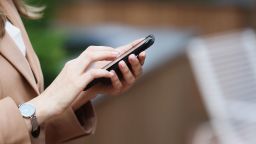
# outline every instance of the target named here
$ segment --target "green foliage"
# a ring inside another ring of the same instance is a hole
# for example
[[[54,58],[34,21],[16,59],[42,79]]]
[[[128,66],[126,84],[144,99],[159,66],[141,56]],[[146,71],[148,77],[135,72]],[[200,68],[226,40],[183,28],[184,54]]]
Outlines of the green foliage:
[[[46,6],[46,9],[45,9],[43,18],[39,20],[31,20],[23,19],[25,25],[34,49],[36,52],[39,58],[44,76],[45,84],[46,87],[52,82],[57,75],[61,69],[64,61],[67,56],[65,55],[67,55],[64,49],[63,50],[65,39],[65,33],[58,30],[50,27],[50,23],[53,16],[54,10],[56,6],[56,1],[54,0],[26,0],[26,1],[29,5],[38,6]]]
[[[35,50],[39,58],[44,76],[45,80],[45,86],[48,86],[54,79],[57,75],[61,69],[63,65],[63,62],[67,56],[66,57],[66,52],[64,51],[63,46],[65,39],[64,33],[54,29],[48,28],[42,28],[44,29],[36,28],[30,28],[29,27],[28,32],[30,36],[30,39]]]

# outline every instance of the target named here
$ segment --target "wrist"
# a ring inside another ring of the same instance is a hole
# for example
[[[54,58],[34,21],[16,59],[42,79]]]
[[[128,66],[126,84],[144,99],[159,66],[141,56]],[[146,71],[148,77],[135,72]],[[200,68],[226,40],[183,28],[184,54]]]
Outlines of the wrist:
[[[27,102],[28,103],[32,105],[36,108],[36,115],[39,126],[40,125],[49,119],[54,115],[53,109],[50,105],[50,100],[45,97],[42,94],[37,97]]]
[[[19,105],[19,110],[22,116],[25,120],[25,122],[29,131],[31,131],[31,135],[36,138],[39,136],[40,132],[40,128],[39,124],[37,120],[36,114],[36,110],[35,106],[29,103],[24,103]],[[30,121],[30,125],[28,121],[28,119]]]

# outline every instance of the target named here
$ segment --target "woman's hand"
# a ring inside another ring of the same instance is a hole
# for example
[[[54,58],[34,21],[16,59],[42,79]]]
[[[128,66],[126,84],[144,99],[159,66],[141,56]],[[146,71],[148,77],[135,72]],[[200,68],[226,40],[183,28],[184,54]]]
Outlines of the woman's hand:
[[[139,57],[137,57],[133,54],[129,56],[129,62],[131,66],[131,71],[128,67],[127,64],[123,61],[121,61],[118,65],[121,72],[123,76],[123,80],[121,81],[118,77],[116,73],[112,69],[111,74],[112,74],[111,79],[112,85],[108,86],[100,85],[98,85],[92,88],[92,91],[94,91],[94,93],[98,93],[110,95],[114,95],[112,96],[118,95],[128,90],[140,76],[142,73],[142,66],[145,60],[146,54],[147,53],[144,52],[140,53]]]
[[[108,86],[98,85],[92,88],[92,91],[94,91],[94,93],[100,93],[110,95],[118,95],[128,90],[140,76],[142,73],[143,69],[142,68],[142,64],[143,66],[146,56],[145,50],[144,52],[140,53],[138,57],[137,58],[134,54],[130,55],[128,59],[131,66],[131,71],[128,67],[127,64],[123,61],[119,62],[118,66],[123,76],[123,80],[121,81],[118,77],[114,70],[111,71],[112,75],[111,77],[112,85]],[[117,48],[117,49],[121,54],[126,52],[128,50],[133,47],[137,44],[143,40],[144,39],[138,39],[130,44]]]
[[[103,47],[91,46],[84,51],[80,56],[66,63],[63,69],[57,77],[53,82],[42,94],[28,102],[32,104],[36,107],[37,113],[37,117],[39,124],[56,115],[60,114],[65,111],[66,108],[70,107],[73,102],[83,90],[93,79],[103,77],[110,78],[114,75],[105,70],[99,68],[91,67],[94,62],[101,61],[111,61],[117,58],[120,52],[112,48],[107,47]]]
[[[75,110],[77,109],[87,102],[96,95],[98,94],[113,95],[113,96],[118,95],[128,90],[134,83],[139,77],[142,73],[142,66],[144,63],[146,57],[146,53],[142,51],[137,58],[134,54],[133,56],[133,54],[129,56],[129,62],[131,66],[131,71],[128,67],[127,64],[123,61],[121,61],[118,65],[121,72],[123,76],[123,80],[122,81],[118,78],[117,74],[113,71],[109,72],[111,73],[111,77],[110,78],[112,82],[112,85],[107,86],[99,84],[94,86],[87,91],[82,93],[79,98],[78,97],[72,105]],[[144,39],[138,39],[132,43],[121,47],[116,49],[121,53],[119,54],[121,54],[125,52],[132,47],[143,40]],[[110,61],[99,61],[94,63],[94,67],[100,68],[106,65]]]

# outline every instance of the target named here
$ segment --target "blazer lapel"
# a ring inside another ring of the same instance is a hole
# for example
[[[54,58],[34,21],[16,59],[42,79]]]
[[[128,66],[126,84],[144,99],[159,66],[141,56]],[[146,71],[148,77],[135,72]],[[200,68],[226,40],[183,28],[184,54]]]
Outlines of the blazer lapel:
[[[42,72],[40,64],[38,59],[37,56],[36,56],[31,44],[30,43],[30,42],[27,37],[27,47],[28,45],[27,50],[27,59],[30,64],[32,71],[34,72],[35,78],[37,82],[37,86],[39,89],[40,94],[42,91],[43,93],[44,87],[44,81]]]
[[[4,37],[1,39],[0,48],[0,53],[16,68],[24,77],[29,83],[36,92],[39,93],[37,86],[33,77],[33,74],[28,63],[22,54],[18,49],[15,44],[12,40],[10,36],[6,33]]]
[[[28,67],[26,67],[27,73],[30,73],[30,77],[28,77],[28,74],[27,75],[24,69],[26,68],[23,68],[23,70],[17,67],[24,76],[29,82],[36,92],[42,92],[44,88],[43,87],[43,77],[39,61],[34,51],[30,42],[24,26],[18,12],[17,11],[12,1],[2,1],[0,0],[1,3],[5,9],[5,11],[9,20],[16,26],[21,30],[23,39],[26,47],[27,49],[27,61],[26,59],[18,50],[18,49],[15,44],[11,41],[8,41],[13,44],[13,46],[17,52],[17,54],[19,53],[22,57],[19,58],[22,59],[23,59],[23,64],[26,63],[27,63]],[[10,62],[14,63],[15,66],[17,66],[16,62],[18,62],[18,65],[23,65],[18,61],[15,62],[14,59]],[[11,39],[7,34],[7,39],[11,40]],[[8,58],[11,59],[13,58]],[[32,78],[31,76],[32,73]]]
[[[38,86],[40,92],[42,92],[44,88],[43,76],[39,60],[38,59],[34,50],[30,41],[27,33],[20,17],[18,17],[18,21],[17,25],[18,25],[22,33],[23,38],[25,45],[27,49],[27,54],[26,56],[29,63],[34,74],[35,78],[37,82],[37,86]]]
[[[40,92],[43,92],[44,88],[44,85],[43,76],[39,60],[38,59],[30,41],[27,33],[24,26],[22,21],[19,15],[16,20],[17,20],[17,25],[20,29],[21,30],[24,42],[27,49],[27,54],[26,56],[29,63],[34,74],[35,78],[37,82],[37,86],[38,86]],[[16,10],[17,14],[19,13]]]

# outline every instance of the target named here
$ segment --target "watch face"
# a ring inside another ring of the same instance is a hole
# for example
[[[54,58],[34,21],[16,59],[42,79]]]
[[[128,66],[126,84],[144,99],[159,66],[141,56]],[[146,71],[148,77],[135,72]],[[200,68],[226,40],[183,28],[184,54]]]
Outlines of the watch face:
[[[34,115],[35,113],[35,107],[30,104],[24,104],[20,105],[19,109],[21,113],[22,116],[28,118]]]

